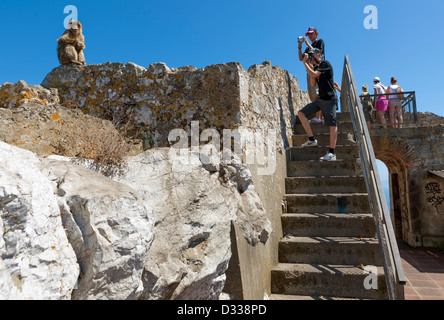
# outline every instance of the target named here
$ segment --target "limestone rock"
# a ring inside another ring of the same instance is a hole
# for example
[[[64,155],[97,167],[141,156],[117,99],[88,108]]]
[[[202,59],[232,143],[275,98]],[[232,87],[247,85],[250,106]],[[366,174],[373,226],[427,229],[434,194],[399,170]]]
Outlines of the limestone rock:
[[[28,85],[25,81],[19,81],[14,84],[10,83],[6,83],[0,87],[0,106],[6,108],[12,109],[17,108],[26,103],[32,103],[42,105],[46,105],[60,102],[58,94],[57,89],[46,89],[39,85],[35,86]]]
[[[226,163],[217,172],[213,166],[210,171],[201,161],[199,153],[186,151],[182,155],[173,149],[160,148],[147,151],[135,157],[127,158],[125,167],[115,179],[138,190],[147,207],[151,207],[155,224],[155,237],[145,267],[143,276],[144,286],[143,299],[194,299],[199,300],[218,299],[225,282],[225,274],[231,255],[230,229],[232,221],[239,220],[245,231],[245,237],[253,244],[266,241],[271,231],[271,227],[259,198],[255,192],[251,181],[247,182],[249,174],[247,167],[236,164]],[[238,192],[244,188],[243,193]]]
[[[70,299],[72,291],[77,281],[79,270],[76,257],[72,247],[68,241],[62,223],[60,212],[56,198],[52,191],[50,183],[37,167],[39,160],[30,152],[22,150],[0,142],[0,299]]]
[[[250,172],[235,154],[213,157],[209,166],[206,158],[200,152],[179,152],[173,148],[152,149],[133,157],[128,158],[112,180],[87,168],[91,161],[57,156],[38,158],[32,153],[0,142],[0,258],[1,298],[102,300],[149,299],[219,299],[225,284],[225,275],[231,256],[230,229],[233,220],[243,229],[246,240],[253,246],[267,241],[272,229],[264,208],[255,190]]]
[[[0,280],[0,299],[110,299],[117,300],[138,299],[142,291],[142,272],[153,237],[153,223],[150,217],[151,213],[133,189],[80,166],[67,162],[62,156],[57,159],[39,159],[32,153],[0,142]]]
[[[136,191],[125,185],[113,181],[101,175],[69,162],[53,160],[42,160],[39,166],[53,184],[54,193],[58,194],[58,204],[63,214],[62,219],[68,234],[68,238],[77,256],[80,267],[80,275],[78,285],[72,295],[72,299],[83,300],[89,299],[100,300],[122,300],[135,299],[139,297],[142,286],[141,278],[144,264],[153,238],[153,225],[150,216],[150,210],[144,206]]]
[[[237,200],[238,206],[236,216],[236,220],[240,228],[243,230],[245,238],[250,245],[254,246],[260,243],[265,244],[270,236],[272,228],[270,222],[265,216],[265,209],[259,196],[256,192],[251,174],[246,164],[242,163],[241,159],[235,154],[229,151],[225,151],[222,155],[221,164],[221,171],[227,172],[224,177],[228,180],[228,184],[231,189],[232,193]]]
[[[122,134],[111,121],[101,119],[85,114],[80,109],[74,109],[67,105],[62,106],[59,102],[59,97],[56,89],[47,90],[38,85],[34,86],[28,85],[22,80],[14,84],[7,83],[0,87],[0,140],[30,151],[41,157],[56,154],[72,157],[81,157],[93,159],[113,154],[124,153],[123,150],[129,150],[127,155],[136,153],[142,148],[139,141],[139,145],[125,141]],[[72,68],[72,66],[62,66],[61,68]]]
[[[444,117],[429,112],[421,113],[423,112],[418,112],[418,122],[419,126],[431,126],[440,125],[438,124],[444,125]]]
[[[149,66],[148,65],[147,71],[156,75],[161,74],[167,73],[171,71],[165,63],[155,63]]]

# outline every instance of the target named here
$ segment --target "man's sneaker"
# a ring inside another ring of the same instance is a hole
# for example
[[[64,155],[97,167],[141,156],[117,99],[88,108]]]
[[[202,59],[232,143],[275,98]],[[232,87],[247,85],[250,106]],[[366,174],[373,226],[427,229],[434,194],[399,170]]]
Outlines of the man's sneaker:
[[[336,155],[329,152],[327,152],[327,154],[323,157],[320,158],[320,160],[327,161],[336,161]]]
[[[316,140],[313,141],[309,140],[303,144],[302,145],[301,147],[303,148],[308,147],[317,147],[318,145],[318,141]]]
[[[325,120],[319,119],[315,117],[316,118],[311,119],[310,122],[313,123],[317,123],[321,124],[325,122],[323,121]]]

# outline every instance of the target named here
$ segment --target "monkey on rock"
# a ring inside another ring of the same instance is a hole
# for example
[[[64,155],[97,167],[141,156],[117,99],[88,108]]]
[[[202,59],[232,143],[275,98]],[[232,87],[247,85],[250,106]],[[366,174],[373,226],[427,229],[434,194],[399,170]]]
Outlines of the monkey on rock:
[[[86,65],[86,63],[83,51],[85,47],[84,41],[85,43],[84,37],[82,33],[82,25],[79,21],[72,20],[68,22],[68,27],[62,36],[57,40],[58,44],[57,53],[60,64],[64,65],[73,64],[82,65]]]

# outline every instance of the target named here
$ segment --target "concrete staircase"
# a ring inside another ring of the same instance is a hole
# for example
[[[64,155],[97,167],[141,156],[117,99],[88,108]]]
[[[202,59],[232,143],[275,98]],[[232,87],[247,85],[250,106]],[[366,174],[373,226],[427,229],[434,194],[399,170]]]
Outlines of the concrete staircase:
[[[342,299],[388,299],[378,240],[373,219],[370,213],[366,186],[360,163],[358,148],[353,138],[353,129],[349,113],[337,113],[338,123],[337,161],[327,162],[318,160],[328,151],[329,141],[329,128],[322,124],[312,124],[313,133],[320,144],[317,148],[299,148],[308,138],[301,124],[297,126],[293,138],[293,147],[288,151],[290,160],[287,165],[286,194],[284,201],[286,205],[282,217],[283,237],[279,244],[279,264],[271,271],[271,300],[303,300],[310,299],[319,300]],[[377,266],[378,289],[366,289],[363,282],[370,275],[363,270],[362,266]]]

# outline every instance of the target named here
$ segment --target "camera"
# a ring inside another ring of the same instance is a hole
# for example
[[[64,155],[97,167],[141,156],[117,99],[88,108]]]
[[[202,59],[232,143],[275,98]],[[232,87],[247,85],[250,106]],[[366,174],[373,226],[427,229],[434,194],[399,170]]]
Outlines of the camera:
[[[304,41],[304,37],[303,36],[299,36],[301,37],[298,37],[298,42],[301,43]]]

